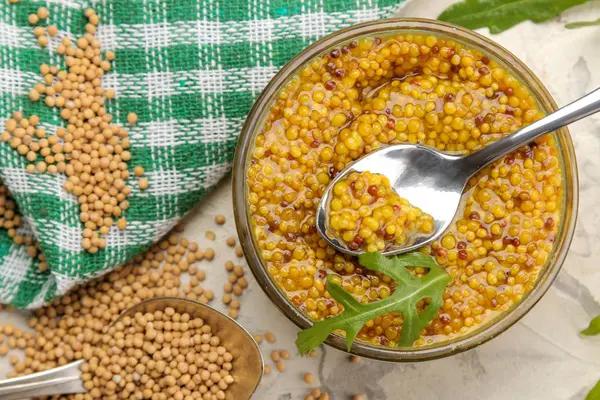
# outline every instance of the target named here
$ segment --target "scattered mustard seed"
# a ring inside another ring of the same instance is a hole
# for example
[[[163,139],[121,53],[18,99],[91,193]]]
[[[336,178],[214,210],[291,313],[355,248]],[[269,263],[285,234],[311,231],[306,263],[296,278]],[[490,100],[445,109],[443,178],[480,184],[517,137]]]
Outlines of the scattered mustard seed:
[[[144,172],[144,168],[140,166],[136,166],[133,171],[134,171],[135,176],[139,177],[143,175],[145,171]]]
[[[37,11],[37,17],[42,20],[48,19],[49,13],[48,9],[44,7],[40,7]]]
[[[284,372],[285,370],[285,363],[281,360],[280,360],[276,362],[276,367],[279,372]]]
[[[58,34],[58,29],[56,25],[49,25],[47,28],[47,32],[49,36],[57,36]]]
[[[236,244],[236,238],[232,236],[231,236],[226,239],[226,244],[230,247],[234,247]]]
[[[28,16],[28,20],[29,24],[34,25],[38,23],[39,21],[39,17],[35,14],[31,14]]]
[[[204,259],[205,257],[208,261],[212,261],[214,259],[215,255],[215,251],[211,248],[207,248],[204,252]]]
[[[226,220],[225,216],[221,214],[220,214],[215,217],[215,223],[219,225],[221,225],[225,224]]]
[[[212,231],[206,231],[205,233],[205,237],[210,240],[215,240],[216,236],[214,232]]]
[[[148,178],[141,178],[139,181],[139,187],[141,190],[145,190],[148,189],[149,183]]]
[[[276,362],[280,360],[281,359],[280,354],[278,350],[272,350],[270,354],[270,357],[272,361]]]
[[[314,383],[314,377],[312,373],[305,373],[304,376],[304,382],[311,385]]]
[[[264,333],[266,334],[264,335],[267,342],[272,343],[276,342],[276,338],[273,332],[268,331],[268,332]]]
[[[136,124],[138,120],[138,115],[132,112],[127,115],[127,120],[130,125],[132,125]]]
[[[243,250],[241,246],[236,246],[235,251],[236,256],[239,258],[243,257],[244,255]]]

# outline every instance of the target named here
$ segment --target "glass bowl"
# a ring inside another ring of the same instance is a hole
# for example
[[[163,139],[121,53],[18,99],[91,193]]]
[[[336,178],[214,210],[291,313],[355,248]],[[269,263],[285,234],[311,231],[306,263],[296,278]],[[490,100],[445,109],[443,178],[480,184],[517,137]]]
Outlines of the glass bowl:
[[[254,145],[255,136],[262,129],[264,120],[275,97],[283,86],[303,65],[316,56],[327,53],[331,49],[358,37],[392,34],[419,33],[448,37],[480,51],[499,62],[508,71],[525,84],[536,98],[542,111],[548,113],[556,110],[557,106],[548,91],[534,74],[518,59],[507,50],[489,39],[470,30],[438,21],[412,18],[398,18],[359,24],[336,32],[316,42],[295,57],[277,73],[257,100],[247,118],[241,133],[234,160],[233,181],[233,194],[235,218],[239,237],[248,263],[259,284],[271,300],[290,320],[303,329],[310,327],[312,323],[311,319],[294,306],[283,291],[277,287],[265,268],[252,234],[247,202],[248,196],[246,180],[247,169]],[[578,183],[577,168],[573,145],[567,127],[554,133],[561,156],[565,189],[561,214],[561,221],[555,241],[555,247],[546,265],[538,277],[535,287],[518,303],[473,331],[449,340],[421,347],[409,348],[398,348],[375,345],[357,340],[349,352],[359,356],[387,361],[410,362],[429,360],[452,355],[477,346],[499,335],[525,315],[541,298],[555,279],[564,261],[574,233],[578,204]],[[345,337],[334,333],[329,336],[326,344],[346,352]]]

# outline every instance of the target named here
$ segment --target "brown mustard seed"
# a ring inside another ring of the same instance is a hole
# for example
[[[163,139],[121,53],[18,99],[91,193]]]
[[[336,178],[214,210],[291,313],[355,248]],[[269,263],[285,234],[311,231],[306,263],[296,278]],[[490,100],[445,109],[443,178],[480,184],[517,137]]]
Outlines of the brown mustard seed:
[[[215,217],[215,223],[219,225],[221,225],[225,224],[226,220],[225,216],[220,214],[216,216]]]
[[[360,357],[355,355],[351,355],[350,357],[350,361],[353,363],[358,363],[362,360],[361,359]]]
[[[254,336],[253,334],[253,337],[257,344],[261,344],[263,341],[263,336],[259,334],[255,334]]]
[[[265,363],[264,366],[264,374],[267,376],[269,376],[271,372],[271,367],[270,365]],[[7,351],[8,353],[8,348]]]
[[[205,237],[210,240],[215,240],[216,236],[214,232],[212,231],[206,231],[205,233]]]
[[[275,362],[279,361],[281,359],[280,354],[278,350],[273,350],[272,352],[271,350],[270,356],[271,360]]]

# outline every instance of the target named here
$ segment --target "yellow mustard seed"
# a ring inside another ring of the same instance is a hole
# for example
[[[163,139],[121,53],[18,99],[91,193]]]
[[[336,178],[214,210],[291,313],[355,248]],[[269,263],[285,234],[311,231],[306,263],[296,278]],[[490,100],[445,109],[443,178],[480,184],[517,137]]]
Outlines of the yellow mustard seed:
[[[136,124],[138,120],[138,115],[132,112],[127,115],[127,120],[130,125],[132,125]]]
[[[34,25],[38,23],[39,22],[39,18],[38,15],[34,14],[31,14],[28,16],[28,20],[29,24]]]
[[[44,7],[40,7],[37,11],[37,17],[42,20],[47,19],[49,15],[49,13],[48,9]]]

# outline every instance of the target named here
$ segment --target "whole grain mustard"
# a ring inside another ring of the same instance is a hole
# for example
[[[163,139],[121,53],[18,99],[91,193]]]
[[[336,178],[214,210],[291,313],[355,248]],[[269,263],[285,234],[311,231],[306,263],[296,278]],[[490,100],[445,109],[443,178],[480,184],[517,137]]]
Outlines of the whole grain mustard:
[[[414,34],[354,40],[308,62],[279,93],[261,130],[257,135],[248,170],[248,204],[255,239],[269,274],[295,306],[316,321],[338,314],[342,310],[326,290],[326,275],[364,303],[389,297],[396,285],[389,277],[366,270],[355,259],[335,251],[319,235],[315,226],[315,212],[320,199],[332,179],[351,162],[383,145],[402,143],[416,143],[454,154],[470,154],[542,117],[535,99],[527,88],[502,66],[482,53],[447,38]],[[558,228],[563,187],[561,163],[554,138],[546,136],[531,143],[481,171],[470,180],[456,218],[440,240],[420,250],[434,256],[453,279],[444,292],[444,303],[437,316],[422,332],[415,345],[420,346],[462,335],[509,308],[533,287],[540,271],[548,260]],[[401,314],[389,314],[366,323],[357,338],[373,343],[393,346],[399,337],[402,321]],[[415,275],[427,273],[423,268],[414,268]]]

